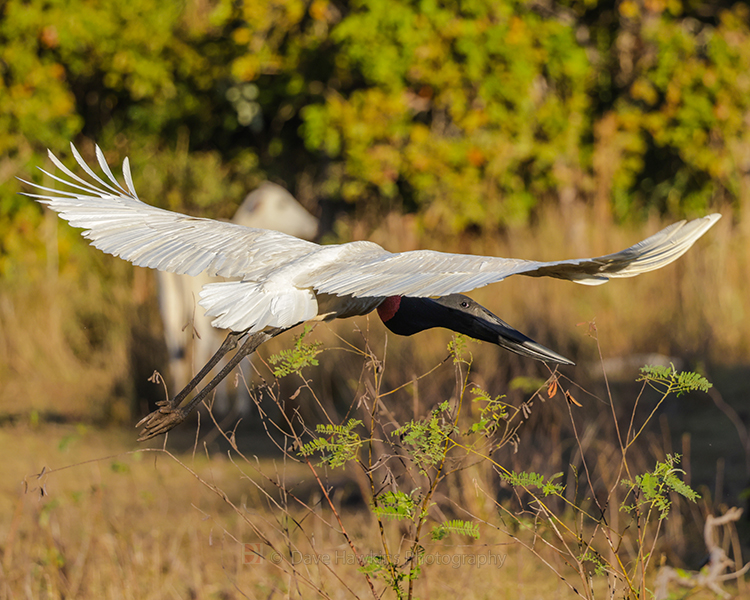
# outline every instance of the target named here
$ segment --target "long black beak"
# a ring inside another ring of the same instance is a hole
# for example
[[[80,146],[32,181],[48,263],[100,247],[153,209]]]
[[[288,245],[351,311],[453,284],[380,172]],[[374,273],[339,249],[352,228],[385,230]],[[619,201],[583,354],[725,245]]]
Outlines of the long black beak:
[[[470,298],[459,293],[447,296],[435,298],[417,298],[401,297],[397,311],[393,317],[383,321],[389,329],[401,335],[409,335],[433,327],[443,327],[476,339],[493,343],[517,354],[545,362],[573,365],[574,362],[545,347],[513,328],[491,312]]]
[[[535,341],[519,331],[513,328],[482,306],[477,304],[477,308],[485,314],[479,315],[473,315],[473,320],[464,333],[473,338],[494,343],[514,353],[541,361],[570,365],[574,365],[574,362]]]

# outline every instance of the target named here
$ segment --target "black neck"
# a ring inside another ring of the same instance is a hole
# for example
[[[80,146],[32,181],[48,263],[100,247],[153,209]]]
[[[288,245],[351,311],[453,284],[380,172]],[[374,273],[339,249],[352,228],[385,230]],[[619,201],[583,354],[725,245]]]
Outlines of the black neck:
[[[460,323],[463,319],[461,314],[428,298],[401,297],[397,310],[384,323],[389,330],[399,335],[409,336],[424,330],[436,327],[444,327],[463,333],[460,328]],[[381,312],[381,318],[385,316]]]

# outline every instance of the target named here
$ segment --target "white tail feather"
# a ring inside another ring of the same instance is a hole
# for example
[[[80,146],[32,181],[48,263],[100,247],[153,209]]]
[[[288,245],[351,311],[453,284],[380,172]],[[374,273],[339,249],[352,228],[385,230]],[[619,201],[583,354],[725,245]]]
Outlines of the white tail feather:
[[[236,331],[243,331],[247,329],[252,333],[260,331],[267,327],[276,327],[287,328],[315,317],[318,309],[314,294],[311,290],[286,287],[278,289],[253,282],[234,281],[207,284],[202,289],[199,304],[206,309],[206,315],[216,317],[212,323],[214,327]]]

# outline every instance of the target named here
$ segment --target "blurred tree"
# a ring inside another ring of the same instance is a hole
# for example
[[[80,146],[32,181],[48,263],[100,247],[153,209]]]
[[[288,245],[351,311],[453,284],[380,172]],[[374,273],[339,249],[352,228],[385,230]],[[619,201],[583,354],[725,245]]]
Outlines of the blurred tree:
[[[605,11],[598,2],[574,3],[588,25],[599,61],[594,152],[595,201],[621,218],[654,209],[679,217],[704,213],[712,205],[736,202],[747,210],[750,179],[750,150],[747,125],[750,121],[750,33],[747,3],[707,3],[670,0],[625,0]]]
[[[344,4],[327,0],[190,1],[186,4],[79,0],[7,0],[0,9],[0,103],[0,154],[6,162],[5,179],[22,165],[34,166],[43,147],[61,148],[79,132],[99,141],[111,153],[130,154],[134,163],[156,165],[140,183],[156,202],[174,208],[228,216],[245,188],[264,175],[283,180],[293,189],[308,181],[308,195],[347,202],[374,216],[392,208],[419,212],[429,229],[456,232],[470,226],[482,228],[525,221],[538,202],[595,202],[604,214],[629,215],[638,207],[680,214],[705,210],[710,201],[742,199],[747,194],[748,4],[697,3],[674,0],[623,0],[615,4],[584,0],[549,3],[527,0],[494,1],[356,0]],[[21,209],[12,184],[0,196],[0,208],[6,215]]]
[[[338,168],[330,169],[329,190],[348,201],[378,197],[423,212],[430,230],[456,231],[470,225],[494,227],[507,222],[524,222],[539,198],[551,197],[568,182],[569,173],[585,167],[584,140],[591,132],[589,90],[593,75],[585,50],[576,41],[574,28],[555,15],[540,15],[529,2],[455,2],[358,0],[331,35],[339,45],[335,76],[338,87],[328,86],[325,102],[306,106],[302,133],[309,149],[323,152]]]

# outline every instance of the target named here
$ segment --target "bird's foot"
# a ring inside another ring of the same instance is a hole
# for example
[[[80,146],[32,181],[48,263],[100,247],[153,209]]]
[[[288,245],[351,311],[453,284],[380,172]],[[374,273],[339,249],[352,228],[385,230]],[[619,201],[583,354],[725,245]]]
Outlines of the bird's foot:
[[[169,402],[160,402],[160,407],[137,423],[136,428],[143,426],[144,428],[137,441],[143,441],[147,440],[167,432],[185,420],[189,411],[179,408],[173,408]]]

